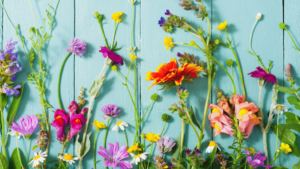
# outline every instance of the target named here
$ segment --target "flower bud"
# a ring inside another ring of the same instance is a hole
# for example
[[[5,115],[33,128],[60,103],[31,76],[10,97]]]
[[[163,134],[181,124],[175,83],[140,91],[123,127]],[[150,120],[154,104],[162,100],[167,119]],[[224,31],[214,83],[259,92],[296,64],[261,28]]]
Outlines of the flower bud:
[[[286,28],[286,24],[282,22],[279,24],[279,28],[281,29],[285,29]]]
[[[256,20],[260,20],[262,16],[262,14],[261,13],[257,13],[256,18]]]
[[[260,77],[258,81],[259,85],[259,86],[263,87],[265,85],[267,81],[262,77]]]
[[[115,65],[112,65],[111,68],[113,71],[117,71],[118,69],[119,68]]]
[[[219,39],[215,39],[214,43],[217,45],[221,42],[220,41]]]
[[[145,138],[145,134],[143,132],[141,135],[142,138]]]
[[[158,95],[155,93],[151,95],[151,100],[156,101],[158,100]]]
[[[163,122],[164,121],[165,122],[169,121],[169,115],[165,113],[164,113],[161,118]]]
[[[190,43],[191,46],[195,46],[196,42],[193,40],[191,40]]]
[[[94,14],[95,17],[99,16],[99,13],[96,11]]]

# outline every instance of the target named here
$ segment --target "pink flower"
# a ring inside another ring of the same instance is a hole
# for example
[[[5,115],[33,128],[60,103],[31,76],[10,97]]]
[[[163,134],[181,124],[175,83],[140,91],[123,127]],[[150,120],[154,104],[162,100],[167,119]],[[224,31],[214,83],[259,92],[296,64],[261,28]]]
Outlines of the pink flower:
[[[233,104],[239,105],[240,104],[245,102],[245,98],[244,95],[239,96],[238,94],[234,94],[232,98],[231,99]]]
[[[25,137],[30,138],[31,135],[38,125],[38,120],[36,115],[34,115],[30,116],[26,115],[25,119],[21,117],[19,119],[19,125],[14,122],[12,122],[12,126],[9,127],[14,131],[18,132],[25,136]]]
[[[101,47],[101,50],[98,51],[102,53],[104,58],[108,58],[107,57],[111,60],[116,64],[120,63],[122,67],[123,63],[123,61],[122,57],[118,55],[112,51],[108,49],[108,48],[104,46],[105,47]]]
[[[220,134],[221,133],[229,134],[229,135],[233,136],[232,130],[232,126],[230,123],[230,119],[224,112],[223,114],[224,110],[221,107],[210,103],[209,108],[212,109],[212,113],[208,117],[210,121],[210,126],[214,128],[214,130],[215,136]]]
[[[64,128],[67,124],[69,119],[69,115],[64,113],[66,112],[63,110],[57,109],[55,112],[54,116],[54,120],[51,124],[52,126],[56,128],[57,136],[57,140],[62,141],[64,140],[65,136]]]
[[[81,113],[79,114],[73,114],[71,117],[70,122],[71,128],[68,136],[68,140],[72,140],[73,136],[79,132],[81,131],[83,125],[86,121],[87,119],[83,116],[85,115]]]
[[[229,114],[229,115],[232,114],[232,111],[229,105],[227,100],[221,100],[219,104],[219,106],[221,106],[225,112]]]
[[[252,76],[251,77],[259,78],[261,77],[267,81],[268,81],[275,84],[276,82],[276,78],[273,74],[269,73],[267,73],[264,69],[260,67],[256,67],[256,70],[252,72],[251,72],[247,74]]]
[[[68,107],[68,112],[69,110],[70,118],[75,112],[76,114],[77,108],[78,110],[78,106],[76,102],[77,101],[72,101]]]
[[[84,41],[80,42],[80,39],[76,38],[74,38],[70,41],[72,42],[69,42],[68,47],[66,50],[67,52],[72,53],[75,55],[79,56],[83,56],[85,54],[86,50],[86,43]]]

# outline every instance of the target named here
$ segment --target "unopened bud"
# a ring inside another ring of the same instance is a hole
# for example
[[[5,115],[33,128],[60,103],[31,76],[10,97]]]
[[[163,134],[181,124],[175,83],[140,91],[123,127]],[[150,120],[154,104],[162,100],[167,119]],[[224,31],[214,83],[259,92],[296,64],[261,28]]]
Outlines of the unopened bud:
[[[262,14],[261,13],[257,13],[256,18],[256,20],[260,20],[262,16]]]

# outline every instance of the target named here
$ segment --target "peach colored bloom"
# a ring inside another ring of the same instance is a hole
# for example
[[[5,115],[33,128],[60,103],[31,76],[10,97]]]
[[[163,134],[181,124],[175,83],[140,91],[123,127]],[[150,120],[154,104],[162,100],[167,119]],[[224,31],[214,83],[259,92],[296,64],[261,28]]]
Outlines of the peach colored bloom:
[[[214,130],[215,136],[220,134],[221,133],[229,134],[229,135],[233,136],[232,130],[232,126],[230,123],[230,118],[225,114],[223,109],[219,106],[212,104],[211,105],[210,103],[209,108],[212,109],[212,113],[208,117],[210,121],[210,126],[214,128]]]
[[[221,106],[225,112],[229,114],[229,115],[232,114],[232,111],[229,105],[227,100],[221,100],[219,104],[219,106]]]

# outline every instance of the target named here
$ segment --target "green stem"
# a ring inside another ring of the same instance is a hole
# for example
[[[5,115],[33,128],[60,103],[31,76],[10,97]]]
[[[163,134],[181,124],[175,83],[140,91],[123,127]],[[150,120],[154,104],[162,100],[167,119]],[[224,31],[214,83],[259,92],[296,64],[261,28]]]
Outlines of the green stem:
[[[98,20],[97,18],[102,34],[104,39],[105,45],[108,49],[109,48],[105,34],[103,28],[102,24],[102,20]]]
[[[61,81],[62,71],[66,62],[66,61],[71,54],[72,53],[68,53],[63,62],[61,66],[60,73],[59,71],[58,86],[57,93],[59,105],[60,109],[63,110],[62,104],[61,104],[60,89]]]
[[[277,153],[276,153],[274,158],[273,159],[270,163],[270,165],[281,156],[283,152],[281,151],[277,156]]]
[[[22,168],[24,168],[21,158],[21,157],[18,145],[18,137],[16,135],[16,146],[18,150],[18,158],[21,164]]]
[[[35,28],[36,38],[36,42],[38,42],[38,37],[37,32],[38,32],[35,19],[33,10],[31,0],[30,1],[30,6],[33,18]]]
[[[128,141],[127,136],[125,130],[123,130],[124,135],[126,143],[127,149],[128,147]]]
[[[27,156],[26,154],[26,160],[28,164],[29,162],[29,154],[30,142],[30,138],[27,138],[28,143],[27,144],[27,154],[26,152]]]
[[[107,123],[106,127],[107,125],[104,139],[104,148],[106,148],[106,144],[108,131],[109,127],[110,119],[108,119]]]
[[[5,128],[4,117],[4,113],[2,107],[1,109],[1,119],[2,133],[2,145],[1,143],[2,147],[3,154],[6,158],[6,150],[5,145],[6,147],[5,142]]]
[[[152,100],[150,104],[144,114],[139,123],[139,125],[140,125],[148,112],[154,101]]]
[[[182,154],[184,141],[185,126],[185,123],[183,119],[182,118],[182,122],[181,137],[180,148],[179,159],[182,158]]]
[[[277,119],[277,129],[276,133],[277,131],[277,135],[278,137],[278,130],[279,118],[280,112],[279,114],[280,110],[278,110]],[[276,149],[275,150],[279,149],[278,148],[278,138],[277,136],[276,139]],[[277,158],[276,160],[276,167],[277,165]]]
[[[148,160],[147,169],[149,168],[149,166],[151,159],[152,152],[153,146],[153,142],[151,142],[151,148]]]
[[[295,48],[299,53],[300,51],[300,50],[294,40],[287,28],[285,26],[285,29],[290,37],[295,46]]]
[[[114,32],[111,46],[111,50],[114,46],[115,34],[116,34],[117,22],[115,20]]]
[[[93,159],[94,165],[94,169],[96,169],[96,154],[94,153],[96,153],[95,149],[96,145],[97,136],[99,129],[97,129],[95,133],[94,140],[93,153]]]
[[[163,133],[166,125],[166,121],[164,124],[164,126],[160,135],[161,137]]]

